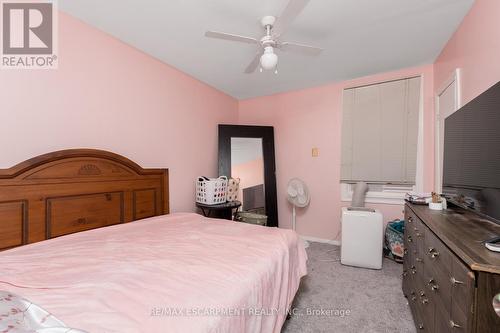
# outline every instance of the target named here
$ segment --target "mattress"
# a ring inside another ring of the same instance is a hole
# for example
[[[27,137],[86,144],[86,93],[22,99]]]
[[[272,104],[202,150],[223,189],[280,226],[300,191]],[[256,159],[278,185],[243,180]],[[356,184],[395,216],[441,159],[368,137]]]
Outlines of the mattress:
[[[6,290],[25,298],[51,313],[68,326],[94,333],[126,332],[279,332],[282,326],[301,279],[306,273],[307,256],[303,245],[296,233],[290,230],[264,227],[208,218],[195,214],[182,213],[156,217],[135,222],[78,233],[5,251],[0,253],[0,290]]]

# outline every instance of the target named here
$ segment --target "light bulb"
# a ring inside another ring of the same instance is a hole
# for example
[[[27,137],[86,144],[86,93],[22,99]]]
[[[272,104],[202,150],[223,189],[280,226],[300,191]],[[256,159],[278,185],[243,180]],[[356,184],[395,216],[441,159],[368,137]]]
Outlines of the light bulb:
[[[278,62],[278,57],[274,52],[273,47],[269,46],[265,48],[264,54],[260,57],[260,63],[263,69],[270,70],[274,69],[276,66]]]

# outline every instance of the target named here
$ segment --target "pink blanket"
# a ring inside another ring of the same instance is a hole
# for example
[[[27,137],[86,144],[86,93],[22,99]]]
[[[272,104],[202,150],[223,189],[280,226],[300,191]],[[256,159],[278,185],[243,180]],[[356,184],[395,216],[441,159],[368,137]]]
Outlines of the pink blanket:
[[[84,232],[22,247],[0,253],[0,289],[12,291],[40,306],[57,317],[68,326],[94,333],[108,332],[279,332],[298,287],[301,277],[306,274],[306,253],[302,243],[293,231],[205,218],[195,214],[173,214],[132,223]]]

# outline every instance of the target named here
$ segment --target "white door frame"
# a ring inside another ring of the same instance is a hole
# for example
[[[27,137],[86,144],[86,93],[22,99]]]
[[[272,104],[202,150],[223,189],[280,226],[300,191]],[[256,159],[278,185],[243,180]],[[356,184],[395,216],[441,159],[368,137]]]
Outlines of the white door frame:
[[[438,194],[442,192],[442,182],[443,172],[442,168],[444,128],[444,120],[456,111],[461,108],[462,99],[461,92],[461,71],[457,68],[452,74],[438,89],[435,98],[435,190]],[[455,106],[453,111],[442,114],[439,109],[440,103],[440,98],[442,94],[455,82]]]

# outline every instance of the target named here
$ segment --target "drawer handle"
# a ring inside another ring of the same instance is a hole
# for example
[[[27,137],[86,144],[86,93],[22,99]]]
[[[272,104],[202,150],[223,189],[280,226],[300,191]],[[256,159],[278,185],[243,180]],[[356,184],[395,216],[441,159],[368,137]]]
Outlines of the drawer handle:
[[[421,322],[418,326],[419,329],[422,330],[424,329],[424,326]]]
[[[416,236],[420,238],[421,236],[422,238],[422,234],[418,232],[417,231]]]
[[[439,289],[439,287],[435,282],[433,278],[431,278],[428,283],[428,284],[431,288],[432,291],[435,291]]]
[[[408,254],[408,249],[404,249],[403,254],[404,252],[404,255]]]
[[[457,280],[453,277],[450,278],[452,284],[455,285],[460,284],[464,284],[464,282]]]
[[[413,237],[409,236],[407,238],[409,243],[410,242],[411,243],[412,242],[412,238]]]
[[[408,222],[411,223],[413,222],[413,218],[412,217],[408,217]]]
[[[429,302],[430,301],[426,298],[425,297],[422,301],[423,306],[424,305],[427,305]]]
[[[429,248],[428,253],[429,254],[431,258],[435,258],[439,256],[440,255],[438,251],[437,250],[433,248]]]
[[[402,274],[402,277],[406,277],[407,276],[407,272],[405,269]]]
[[[418,262],[423,262],[423,259],[419,258],[414,259]]]
[[[416,274],[417,271],[415,266],[414,265],[410,267],[410,270],[412,274]]]
[[[452,320],[450,320],[450,324],[451,328],[461,328],[461,325],[457,324]]]
[[[418,231],[418,228],[416,227],[413,228],[414,231]]]

